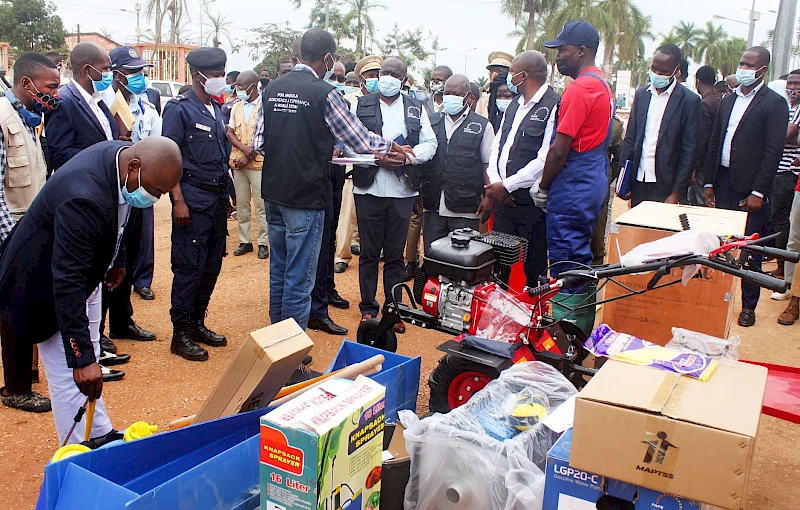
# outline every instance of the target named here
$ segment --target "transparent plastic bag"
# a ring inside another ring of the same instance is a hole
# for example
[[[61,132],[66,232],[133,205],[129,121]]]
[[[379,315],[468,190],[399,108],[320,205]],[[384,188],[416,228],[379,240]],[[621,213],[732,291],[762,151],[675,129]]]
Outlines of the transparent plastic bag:
[[[738,351],[738,347],[741,342],[740,337],[735,335],[727,339],[723,339],[682,328],[672,327],[672,338],[666,345],[667,348],[683,352],[688,352],[700,355],[725,363],[737,362],[740,358]]]
[[[488,339],[512,343],[518,341],[517,334],[521,326],[527,326],[531,320],[531,306],[521,302],[514,295],[503,289],[498,287],[488,295],[477,326],[475,336]]]
[[[720,239],[712,233],[703,231],[689,230],[676,233],[670,236],[637,246],[622,256],[619,261],[623,267],[639,265],[646,262],[674,256],[695,254],[696,255],[707,255],[713,250],[720,246]],[[682,281],[685,286],[699,269],[697,264],[683,267]]]
[[[578,392],[554,367],[538,362],[518,363],[502,372],[499,378],[491,382],[464,405],[446,414],[435,414],[421,420],[411,412],[401,410],[400,419],[406,429],[404,435],[411,462],[411,476],[405,492],[405,510],[541,510],[545,479],[544,470],[547,452],[560,435],[540,422],[523,432],[519,432],[507,422],[506,403],[525,390],[540,392],[553,410]],[[488,435],[487,428],[491,430],[511,429],[513,436],[509,439],[499,440]]]

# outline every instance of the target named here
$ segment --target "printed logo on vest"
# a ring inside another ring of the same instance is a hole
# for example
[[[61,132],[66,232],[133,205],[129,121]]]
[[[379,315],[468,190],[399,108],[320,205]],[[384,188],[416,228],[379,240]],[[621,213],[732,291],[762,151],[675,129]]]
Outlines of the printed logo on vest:
[[[407,116],[411,118],[420,119],[421,119],[421,109],[415,106],[409,106],[407,110]]]
[[[471,122],[464,128],[463,132],[465,133],[472,134],[479,134],[482,132],[483,128],[481,124],[477,122]]]
[[[548,107],[543,106],[536,109],[532,115],[531,114],[530,120],[533,121],[545,122],[549,115],[550,111]]]

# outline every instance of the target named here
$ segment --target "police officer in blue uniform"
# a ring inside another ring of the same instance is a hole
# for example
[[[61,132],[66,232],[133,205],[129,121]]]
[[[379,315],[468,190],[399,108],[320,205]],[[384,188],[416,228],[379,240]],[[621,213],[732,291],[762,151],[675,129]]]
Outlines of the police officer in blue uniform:
[[[173,206],[172,252],[171,257],[173,276],[171,317],[173,325],[171,352],[191,361],[206,361],[209,353],[197,343],[224,347],[227,343],[226,338],[208,329],[203,320],[220,271],[225,250],[228,195],[225,184],[227,179],[226,132],[220,107],[211,97],[224,93],[226,53],[218,48],[199,48],[189,53],[186,58],[192,78],[192,89],[172,99],[164,108],[162,134],[176,142],[181,149],[183,160],[183,178],[170,194]]]

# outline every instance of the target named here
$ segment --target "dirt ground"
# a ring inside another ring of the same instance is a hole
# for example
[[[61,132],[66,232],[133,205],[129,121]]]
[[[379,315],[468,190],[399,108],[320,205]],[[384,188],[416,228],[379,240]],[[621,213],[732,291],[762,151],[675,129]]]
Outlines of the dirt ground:
[[[133,361],[121,367],[127,373],[122,381],[105,384],[104,398],[115,427],[121,429],[138,420],[145,420],[163,427],[172,420],[197,411],[249,332],[268,325],[268,260],[258,260],[254,252],[241,257],[226,256],[216,290],[212,298],[207,325],[228,337],[229,346],[210,350],[210,360],[204,363],[191,363],[169,353],[171,326],[168,312],[172,276],[169,265],[170,203],[165,199],[156,204],[156,267],[153,288],[157,299],[144,302],[134,295],[135,319],[139,325],[158,334],[155,342],[116,341],[120,353],[130,353]],[[27,509],[34,506],[43,476],[43,467],[58,447],[51,414],[34,415],[0,406],[0,507],[8,510]],[[747,508],[752,510],[797,509],[800,498],[800,457],[796,447],[800,442],[800,426],[765,416],[761,420],[757,450],[748,492]],[[734,323],[731,333],[742,337],[741,354],[743,358],[800,367],[800,324],[790,327],[777,325],[776,319],[786,303],[771,301],[765,289],[758,310],[758,325],[749,329],[740,328]],[[409,326],[406,334],[399,337],[398,352],[411,356],[422,355],[422,370],[418,411],[426,410],[428,397],[427,377],[442,355],[434,348],[448,338],[443,334]],[[353,304],[349,310],[331,309],[331,315],[337,323],[349,328],[352,339],[359,321],[357,267],[355,260],[345,273],[337,275],[337,290]],[[334,356],[343,338],[311,331],[315,344],[313,369],[324,372]],[[236,222],[229,221],[228,253],[237,247]],[[33,388],[44,394],[49,394],[45,378]],[[624,206],[617,202],[615,212]]]

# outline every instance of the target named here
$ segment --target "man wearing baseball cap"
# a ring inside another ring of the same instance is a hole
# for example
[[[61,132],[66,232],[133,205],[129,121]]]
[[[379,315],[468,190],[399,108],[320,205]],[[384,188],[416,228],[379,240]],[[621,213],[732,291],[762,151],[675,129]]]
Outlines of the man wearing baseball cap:
[[[562,96],[555,139],[548,152],[542,176],[530,190],[537,207],[546,208],[547,240],[551,277],[556,278],[561,271],[572,269],[571,264],[556,264],[566,261],[590,265],[593,257],[590,247],[592,232],[608,191],[609,160],[607,154],[610,139],[614,97],[600,70],[594,64],[600,36],[592,25],[584,21],[569,21],[556,39],[544,43],[544,47],[557,49],[556,63],[560,74],[576,79],[566,88]],[[509,75],[509,84],[516,84],[519,78]]]

